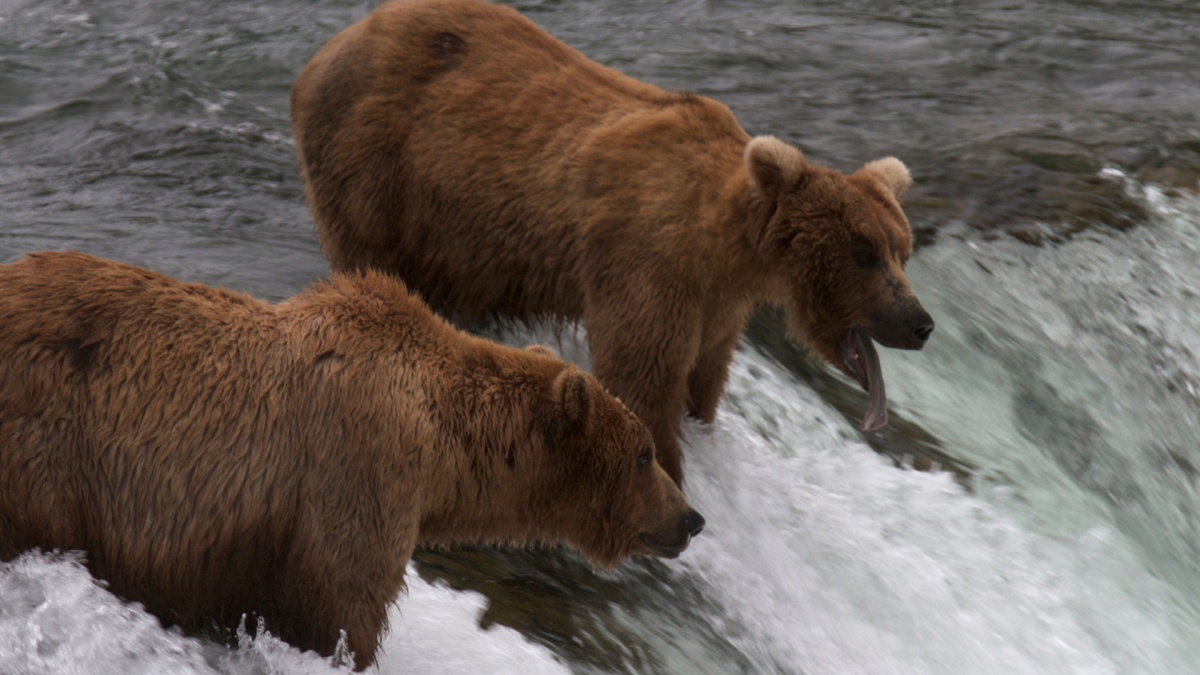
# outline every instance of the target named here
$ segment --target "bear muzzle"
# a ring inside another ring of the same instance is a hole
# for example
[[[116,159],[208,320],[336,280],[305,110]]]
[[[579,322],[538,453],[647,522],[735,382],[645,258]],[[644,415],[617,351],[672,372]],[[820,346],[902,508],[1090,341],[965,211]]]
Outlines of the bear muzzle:
[[[691,538],[701,533],[706,522],[703,516],[693,509],[689,509],[665,532],[649,532],[643,533],[638,537],[641,541],[653,555],[672,559],[678,557],[690,544]]]
[[[930,315],[914,297],[907,301],[872,315],[868,326],[864,327],[867,334],[882,346],[895,349],[916,350],[922,349],[932,334],[935,326],[934,321]]]

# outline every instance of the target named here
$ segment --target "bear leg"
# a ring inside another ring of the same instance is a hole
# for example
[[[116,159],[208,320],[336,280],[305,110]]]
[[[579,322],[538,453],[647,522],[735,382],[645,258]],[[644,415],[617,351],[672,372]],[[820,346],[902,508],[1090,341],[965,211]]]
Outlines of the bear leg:
[[[666,301],[648,306],[628,301],[637,293],[616,292],[605,295],[613,300],[590,307],[585,320],[594,373],[607,389],[640,418],[650,431],[656,446],[658,462],[677,485],[683,484],[682,454],[678,441],[679,425],[687,399],[688,376],[698,352],[701,332],[698,312],[692,298],[666,296]],[[630,330],[634,326],[647,328],[645,332]]]
[[[713,422],[728,376],[728,370],[735,350],[740,338],[740,333],[736,333],[716,346],[700,354],[690,372],[688,378],[688,411],[691,416],[706,423]]]

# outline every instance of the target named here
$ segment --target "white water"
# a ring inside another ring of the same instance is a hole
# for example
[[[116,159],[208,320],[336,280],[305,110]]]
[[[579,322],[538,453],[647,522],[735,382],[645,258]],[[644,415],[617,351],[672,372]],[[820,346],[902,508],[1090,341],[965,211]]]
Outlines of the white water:
[[[0,563],[0,673],[7,675],[54,675],[72,673],[95,675],[273,674],[316,675],[350,672],[348,668],[336,668],[312,652],[304,653],[270,636],[243,639],[241,648],[231,651],[162,629],[156,618],[100,589],[75,557],[30,553],[9,564]],[[568,672],[564,666],[509,628],[497,627],[482,631],[476,624],[483,602],[476,594],[456,592],[425,582],[409,568],[409,593],[390,613],[391,630],[379,656],[378,672],[424,674],[482,672],[509,675],[550,675]]]
[[[1127,234],[1085,234],[1066,244],[1036,249],[1014,243],[947,238],[914,258],[909,276],[940,324],[927,351],[917,354],[883,353],[894,410],[920,422],[943,441],[945,451],[982,467],[972,494],[947,475],[899,469],[870,450],[842,417],[772,361],[747,348],[738,354],[717,424],[686,428],[689,497],[709,521],[704,533],[671,568],[673,577],[701,585],[712,607],[708,621],[731,639],[754,672],[822,673],[1189,673],[1200,660],[1196,621],[1196,479],[1169,459],[1166,448],[1200,466],[1195,385],[1200,377],[1200,314],[1193,288],[1200,288],[1199,240],[1196,202],[1166,202],[1151,194],[1161,207],[1157,220]],[[77,562],[30,556],[0,570],[0,673],[336,673],[325,661],[266,637],[232,652],[164,631],[148,615],[97,588]],[[503,627],[478,628],[482,598],[427,584],[409,570],[410,591],[395,610],[378,669],[387,673],[565,673],[550,652]],[[666,670],[722,672],[695,649],[662,647]],[[557,346],[573,359],[582,360],[577,336]]]

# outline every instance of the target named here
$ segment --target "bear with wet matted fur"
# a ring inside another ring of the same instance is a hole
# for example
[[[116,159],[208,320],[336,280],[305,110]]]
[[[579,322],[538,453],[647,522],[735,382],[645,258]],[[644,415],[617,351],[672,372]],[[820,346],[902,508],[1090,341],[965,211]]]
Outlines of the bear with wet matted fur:
[[[585,322],[595,375],[650,427],[665,469],[678,483],[683,475],[677,436],[683,410],[711,422],[726,381],[729,362],[753,307],[762,302],[786,308],[792,330],[821,357],[858,381],[870,394],[864,429],[886,424],[886,397],[874,344],[919,350],[933,331],[933,322],[910,288],[903,269],[912,249],[912,231],[896,199],[912,182],[907,168],[894,157],[873,161],[848,175],[807,162],[798,149],[772,137],[749,137],[726,106],[709,98],[663,91],[590,61],[513,10],[477,0],[393,0],[330,39],[300,74],[292,90],[293,127],[306,189],[324,251],[335,270],[378,268],[397,273],[436,309],[468,318],[492,313],[524,320],[544,316]]]
[[[164,621],[194,630],[236,626],[244,612],[264,617],[267,627],[295,646],[331,655],[343,629],[359,669],[371,663],[414,546],[567,544],[601,567],[634,555],[677,556],[705,523],[654,459],[652,439],[643,424],[592,377],[540,348],[518,350],[460,333],[433,314],[396,279],[374,272],[339,275],[276,306],[208,286],[181,283],[143,269],[74,253],[40,253],[0,268],[0,561],[34,548],[85,551],[90,570],[120,596],[141,602]]]

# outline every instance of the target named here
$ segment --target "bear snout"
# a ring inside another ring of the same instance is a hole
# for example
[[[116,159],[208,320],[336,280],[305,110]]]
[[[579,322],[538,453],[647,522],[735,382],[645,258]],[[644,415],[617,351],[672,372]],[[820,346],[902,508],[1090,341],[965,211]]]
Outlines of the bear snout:
[[[914,300],[905,304],[897,311],[880,312],[875,315],[867,332],[871,338],[883,346],[895,349],[918,350],[922,349],[934,331],[935,323],[932,317],[919,303]]]
[[[647,532],[640,535],[640,540],[649,550],[650,554],[666,558],[677,558],[688,546],[692,538],[703,530],[705,523],[704,517],[693,509],[689,508],[686,512],[679,517],[671,526],[659,532]]]
[[[686,513],[683,517],[684,526],[690,537],[694,537],[701,533],[704,527],[706,522],[703,516],[693,509]]]
[[[935,327],[935,323],[931,316],[925,311],[921,310],[918,316],[910,320],[911,334],[915,344],[920,348],[927,342]]]

